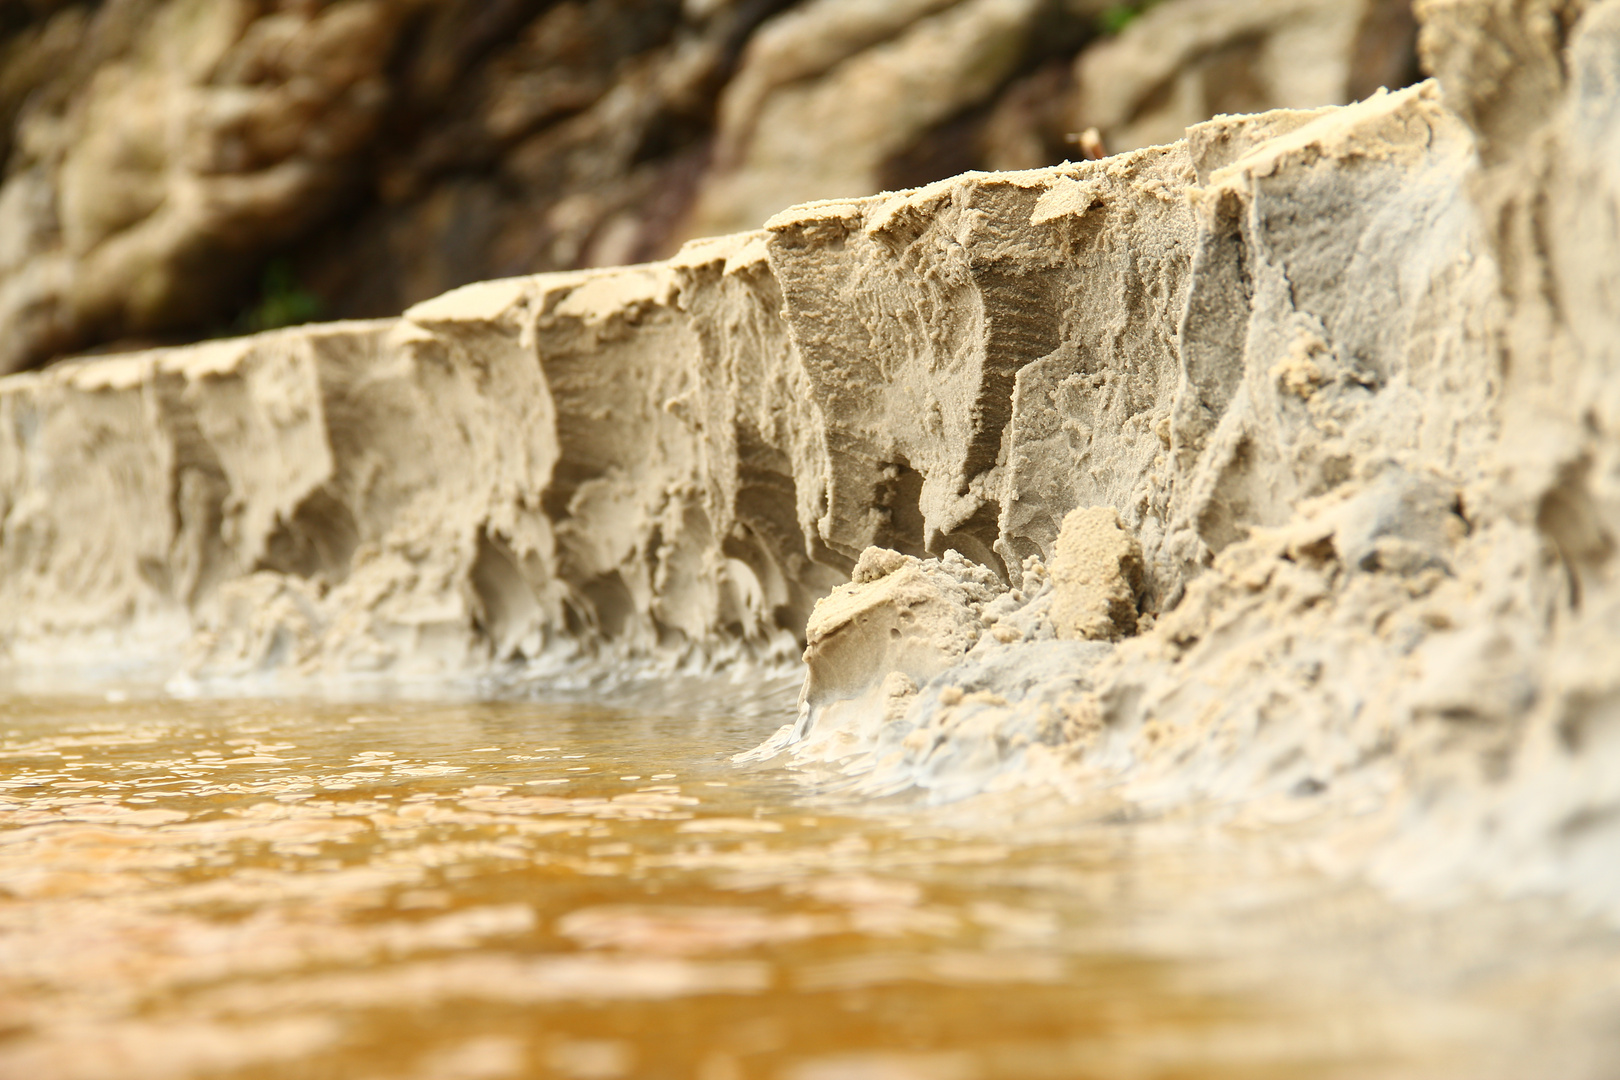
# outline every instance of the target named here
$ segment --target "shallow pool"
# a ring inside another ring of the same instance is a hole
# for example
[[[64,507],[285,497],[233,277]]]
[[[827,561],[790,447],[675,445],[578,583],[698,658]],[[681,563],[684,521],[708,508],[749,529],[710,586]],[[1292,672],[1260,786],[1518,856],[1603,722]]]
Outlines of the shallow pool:
[[[892,1080],[1070,1077],[1356,1077],[1525,1075],[1526,1062],[1598,1077],[1615,1046],[1603,1033],[1620,981],[1608,937],[1524,907],[1417,913],[1309,872],[1278,839],[1124,815],[1030,813],[1032,796],[934,812],[900,803],[858,809],[815,797],[782,770],[730,764],[775,722],[623,713],[583,706],[20,700],[0,703],[0,1078],[274,1077],[439,1080],[654,1077]]]

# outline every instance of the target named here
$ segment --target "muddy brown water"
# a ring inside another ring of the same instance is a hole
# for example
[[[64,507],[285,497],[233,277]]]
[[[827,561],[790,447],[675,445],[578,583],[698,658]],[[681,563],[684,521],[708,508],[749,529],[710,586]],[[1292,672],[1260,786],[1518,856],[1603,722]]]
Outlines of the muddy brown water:
[[[0,700],[0,1079],[133,1080],[203,1077],[386,1080],[693,1078],[700,1080],[978,1080],[982,1078],[1456,1077],[1620,1074],[1605,1025],[1620,985],[1609,936],[1527,906],[1418,912],[1304,868],[1279,845],[1191,825],[1103,819],[1029,827],[991,801],[945,813],[898,802],[871,809],[808,796],[789,773],[728,760],[768,734],[772,721],[632,713],[579,705]]]

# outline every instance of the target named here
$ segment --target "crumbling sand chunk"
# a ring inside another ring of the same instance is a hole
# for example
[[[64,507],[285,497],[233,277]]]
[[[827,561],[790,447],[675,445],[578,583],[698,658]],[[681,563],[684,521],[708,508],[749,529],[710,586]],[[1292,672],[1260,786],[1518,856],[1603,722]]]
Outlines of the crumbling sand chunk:
[[[1141,588],[1143,568],[1142,549],[1134,536],[1124,528],[1114,507],[1108,506],[1075,509],[1065,517],[1055,547],[1051,571],[1054,588],[1052,618],[1061,639],[1114,640],[1136,633],[1137,612],[1136,598]]]
[[[866,693],[890,672],[901,672],[920,685],[958,660],[977,641],[984,627],[977,614],[1001,589],[991,573],[950,552],[944,560],[921,560],[875,546],[862,553],[852,583],[835,590],[816,604],[806,629],[807,699],[812,705]]]
[[[872,545],[862,553],[852,572],[851,579],[854,584],[864,584],[876,581],[893,573],[907,564],[907,557],[897,551]]]

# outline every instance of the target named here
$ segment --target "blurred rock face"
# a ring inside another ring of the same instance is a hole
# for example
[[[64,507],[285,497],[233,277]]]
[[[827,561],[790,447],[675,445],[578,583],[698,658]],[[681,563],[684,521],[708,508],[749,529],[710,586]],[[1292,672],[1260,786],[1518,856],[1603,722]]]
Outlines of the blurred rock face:
[[[688,237],[754,227],[787,204],[913,186],[966,170],[1035,168],[1070,156],[1066,133],[1097,126],[1110,152],[1171,139],[1214,112],[1339,103],[1412,77],[1412,26],[1405,0],[1166,0],[1143,12],[1094,0],[539,0],[12,0],[0,3],[0,332],[0,373],[115,340],[180,338],[273,325],[300,316],[380,316],[474,279],[659,258]]]
[[[1156,6],[1112,38],[1089,49],[1076,61],[1077,118],[1099,129],[1110,152],[1175,141],[1190,126],[1216,115],[1258,112],[1277,107],[1308,108],[1362,99],[1383,85],[1395,89],[1416,77],[1410,54],[1416,29],[1409,5],[1401,0],[1183,0]]]

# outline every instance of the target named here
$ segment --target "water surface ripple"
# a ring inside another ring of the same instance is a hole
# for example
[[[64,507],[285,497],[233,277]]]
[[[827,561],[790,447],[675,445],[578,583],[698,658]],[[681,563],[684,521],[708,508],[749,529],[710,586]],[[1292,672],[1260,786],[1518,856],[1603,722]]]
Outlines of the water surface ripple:
[[[964,1080],[1057,1077],[1408,1077],[1515,1075],[1524,1054],[1565,1033],[1561,1075],[1604,1075],[1600,1017],[1619,1001],[1613,943],[1521,906],[1466,915],[1412,913],[1294,867],[1271,846],[1182,826],[1095,822],[1062,829],[956,822],[901,806],[870,814],[810,801],[778,770],[739,770],[728,758],[767,734],[757,720],[626,714],[589,706],[29,701],[0,702],[0,1076],[12,1080],[135,1080],[201,1077],[396,1080],[664,1077],[706,1080]],[[1538,961],[1509,963],[1488,944],[1530,934]]]

